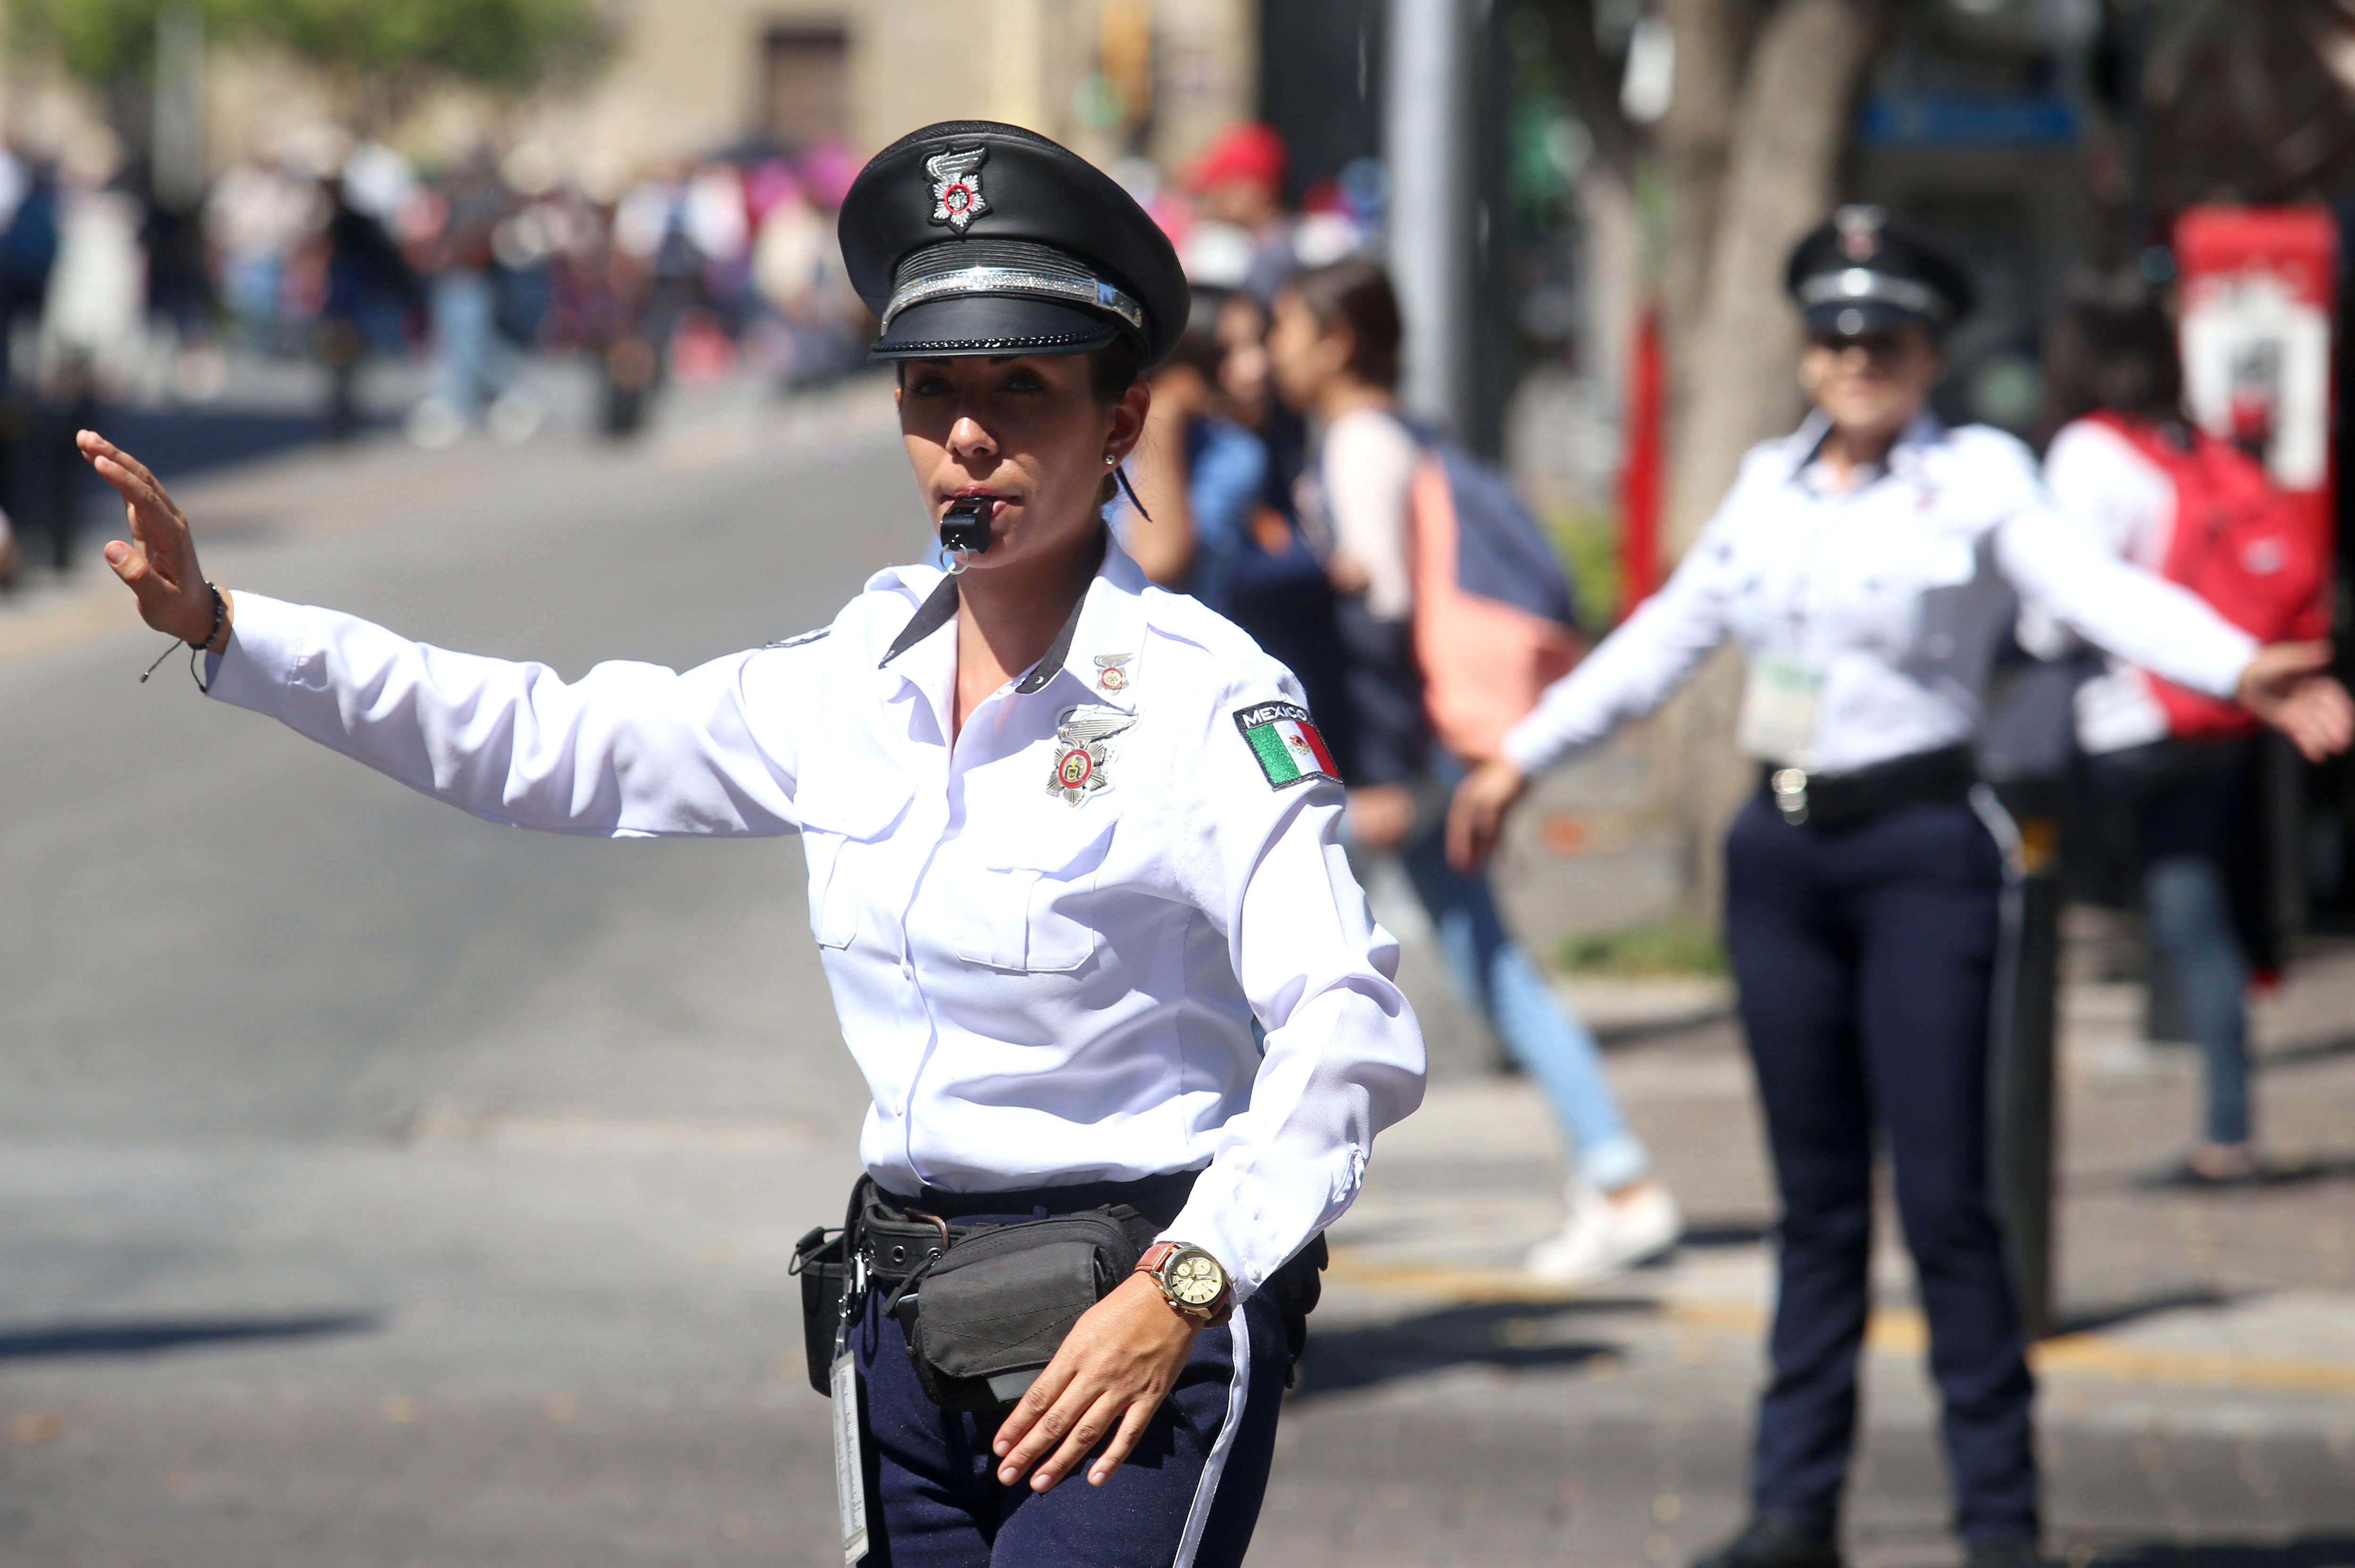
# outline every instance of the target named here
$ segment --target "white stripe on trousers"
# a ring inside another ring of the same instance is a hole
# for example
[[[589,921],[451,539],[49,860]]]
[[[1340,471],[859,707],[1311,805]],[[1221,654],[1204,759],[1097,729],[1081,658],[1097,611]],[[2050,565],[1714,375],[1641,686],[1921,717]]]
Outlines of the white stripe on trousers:
[[[1214,1505],[1220,1479],[1242,1421],[1251,1390],[1251,1332],[1245,1317],[1250,1302],[1237,1307],[1228,1323],[1232,1371],[1227,1415],[1202,1471],[1172,1568],[1191,1568]]]

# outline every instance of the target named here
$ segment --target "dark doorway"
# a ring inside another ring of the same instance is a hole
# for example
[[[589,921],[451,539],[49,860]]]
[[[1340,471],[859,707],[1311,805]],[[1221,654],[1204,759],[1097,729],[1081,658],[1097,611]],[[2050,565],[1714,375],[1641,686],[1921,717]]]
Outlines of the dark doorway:
[[[805,147],[830,138],[848,137],[847,39],[840,27],[782,27],[770,29],[764,39],[762,92],[762,124],[779,142],[790,147]]]

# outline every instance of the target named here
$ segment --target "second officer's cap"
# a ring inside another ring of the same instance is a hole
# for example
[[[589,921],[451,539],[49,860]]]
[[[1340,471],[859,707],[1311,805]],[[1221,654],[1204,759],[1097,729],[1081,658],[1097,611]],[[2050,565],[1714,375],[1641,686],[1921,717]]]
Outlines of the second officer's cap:
[[[1845,206],[1797,244],[1786,263],[1785,287],[1801,308],[1811,333],[1852,336],[1913,324],[1941,333],[1969,312],[1976,294],[1965,268],[1928,240],[1890,221],[1880,207]]]
[[[872,357],[896,358],[1081,353],[1131,338],[1149,368],[1172,350],[1188,319],[1188,290],[1175,248],[1157,225],[1115,181],[1069,150],[1028,130],[991,121],[959,121],[931,124],[900,138],[868,163],[846,195],[839,216],[839,239],[851,285],[883,324]]]

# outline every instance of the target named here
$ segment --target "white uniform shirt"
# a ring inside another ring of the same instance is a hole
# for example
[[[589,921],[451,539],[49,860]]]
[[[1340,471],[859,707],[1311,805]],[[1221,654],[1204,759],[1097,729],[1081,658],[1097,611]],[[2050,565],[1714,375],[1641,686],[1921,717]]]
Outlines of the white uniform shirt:
[[[2061,429],[2046,453],[2043,475],[2057,511],[2113,553],[2155,573],[2163,568],[2173,533],[2177,492],[2168,474],[2112,426],[2096,421],[2077,421]],[[2160,741],[2169,733],[2169,718],[2141,673],[2128,663],[2111,656],[2103,674],[2081,684],[2073,697],[2079,744],[2087,752],[2103,752]],[[2022,640],[2029,643],[2030,633],[2024,622]]]
[[[1828,424],[1818,413],[1790,436],[1753,447],[1726,499],[1666,585],[1559,683],[1506,739],[1504,754],[1531,773],[1604,740],[1618,724],[1654,709],[1725,636],[1736,637],[1753,660],[1774,654],[1820,674],[1812,763],[1830,774],[1970,741],[1980,728],[1984,691],[1996,649],[2017,613],[2014,587],[2090,641],[2201,692],[2230,697],[2256,644],[2183,589],[2133,568],[2051,508],[2029,450],[2011,436],[1980,425],[1949,429],[1925,413],[1908,426],[1882,468],[1838,492],[1816,457]]]
[[[1337,840],[1343,791],[1320,772],[1273,784],[1237,716],[1303,699],[1295,679],[1229,623],[1188,598],[1162,592],[1114,545],[1057,651],[979,704],[951,745],[956,662],[954,604],[929,567],[881,571],[826,630],[687,670],[608,662],[570,685],[543,667],[444,653],[352,617],[244,593],[211,689],[474,814],[513,826],[611,836],[804,834],[811,915],[844,1035],[872,1090],[861,1158],[886,1189],[988,1192],[1206,1168],[1167,1236],[1206,1247],[1247,1295],[1354,1200],[1373,1136],[1419,1104],[1425,1061],[1418,1023],[1394,983],[1397,944],[1372,919]]]

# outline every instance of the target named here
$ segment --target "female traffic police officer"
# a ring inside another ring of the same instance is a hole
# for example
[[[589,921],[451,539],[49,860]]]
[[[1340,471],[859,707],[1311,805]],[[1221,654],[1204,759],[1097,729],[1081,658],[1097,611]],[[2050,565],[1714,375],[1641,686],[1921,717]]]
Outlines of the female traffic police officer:
[[[1460,788],[1452,814],[1453,853],[1476,864],[1530,777],[1658,705],[1727,635],[1741,639],[1750,664],[1739,739],[1764,765],[1761,789],[1734,821],[1727,848],[1726,932],[1783,1205],[1773,1368],[1755,1434],[1753,1523],[1710,1561],[1712,1568],[1830,1568],[1856,1415],[1856,1364],[1867,1317],[1875,1122],[1886,1139],[1929,1330],[1959,1520],[1975,1567],[2032,1561],[2039,1525],[2029,1370],[1985,1191],[1984,1076],[2006,823],[1973,781],[1970,748],[1991,660],[2011,622],[2013,584],[2094,641],[2195,689],[2238,698],[2316,754],[2348,743],[2347,694],[2320,676],[2320,645],[2260,648],[2188,593],[2126,565],[2051,514],[2023,446],[1987,427],[1945,428],[1923,408],[1940,369],[1940,335],[1971,303],[1967,279],[1956,264],[1865,208],[1848,208],[1799,244],[1786,275],[1810,331],[1800,376],[1817,408],[1795,435],[1755,447],[1726,500],[1666,587],[1585,660]]]
[[[868,1561],[907,1564],[1230,1564],[1241,1562],[1262,1496],[1310,1243],[1355,1198],[1373,1136],[1419,1102],[1424,1056],[1414,1017],[1393,983],[1395,944],[1372,921],[1336,839],[1343,796],[1293,676],[1195,601],[1153,590],[1105,531],[1099,510],[1147,411],[1141,373],[1168,351],[1187,318],[1187,285],[1167,240],[1118,186],[1055,144],[1009,125],[956,122],[919,130],[876,156],[846,197],[840,230],[850,275],[884,324],[875,354],[898,361],[900,422],[919,491],[934,521],[956,514],[952,567],[885,570],[823,630],[686,671],[607,663],[569,685],[543,667],[444,653],[347,616],[206,584],[184,518],[138,462],[88,432],[81,446],[128,503],[133,540],[106,547],[149,624],[208,652],[210,695],[267,714],[421,791],[497,822],[608,836],[803,834],[812,919],[846,1038],[869,1083],[860,1218],[898,1241],[863,1246],[841,1327],[865,1396]],[[988,1336],[1009,1295],[1016,1313],[1084,1292],[1022,1360]],[[1081,1221],[1017,1232],[1011,1222],[1077,1214]],[[1085,1463],[1088,1487],[1055,1485]]]

